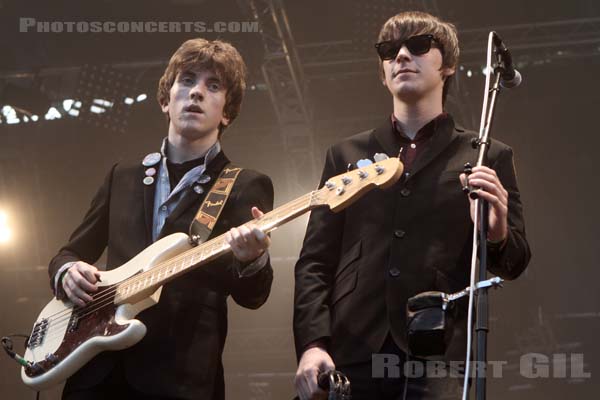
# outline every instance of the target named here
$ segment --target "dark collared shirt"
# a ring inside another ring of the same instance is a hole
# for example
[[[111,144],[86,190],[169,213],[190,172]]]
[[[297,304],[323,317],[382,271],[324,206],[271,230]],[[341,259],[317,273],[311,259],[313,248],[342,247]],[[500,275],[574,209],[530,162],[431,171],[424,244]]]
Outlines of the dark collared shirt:
[[[444,112],[439,115],[424,126],[419,130],[413,139],[410,139],[403,131],[396,117],[392,114],[391,118],[395,133],[396,133],[395,137],[401,150],[400,154],[400,158],[404,166],[405,173],[409,173],[412,166],[419,155],[427,148],[429,141],[436,131],[439,124],[449,118],[448,114]]]

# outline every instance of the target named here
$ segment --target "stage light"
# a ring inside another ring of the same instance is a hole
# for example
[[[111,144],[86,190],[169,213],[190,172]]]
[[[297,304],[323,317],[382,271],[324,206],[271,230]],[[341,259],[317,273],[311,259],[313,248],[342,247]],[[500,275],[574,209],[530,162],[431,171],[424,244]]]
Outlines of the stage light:
[[[147,99],[147,95],[145,94],[141,94],[137,96],[136,100],[137,102],[141,102]]]
[[[62,116],[58,110],[54,107],[50,107],[44,118],[47,120],[49,120],[60,119]]]
[[[129,105],[133,104],[135,100],[133,98],[127,97],[124,99],[124,103],[128,105]]]
[[[10,106],[10,105],[6,105],[2,107],[2,113],[5,117],[6,118],[10,118],[8,117],[15,116],[16,118],[16,112],[13,107]]]
[[[77,109],[73,108],[68,111],[68,114],[74,117],[80,116],[79,115],[80,111]]]
[[[101,114],[105,112],[107,110],[103,108],[95,105],[91,105],[90,107],[90,111],[93,113],[97,114]]]
[[[32,121],[37,122],[39,118],[37,115],[32,115],[31,117]]]
[[[70,111],[74,103],[74,100],[70,99],[67,99],[63,100],[63,107],[65,111]]]
[[[5,243],[9,242],[12,236],[12,233],[7,223],[7,216],[5,212],[4,211],[0,211],[0,243]]]
[[[17,124],[21,121],[20,120],[17,116],[16,110],[11,106],[9,105],[5,105],[2,109],[2,113],[4,116],[7,124]]]
[[[113,106],[113,102],[103,99],[95,99],[94,98],[93,103],[99,106],[105,107],[109,108]]]
[[[472,77],[473,74],[471,70],[468,70],[466,74],[468,78]]]

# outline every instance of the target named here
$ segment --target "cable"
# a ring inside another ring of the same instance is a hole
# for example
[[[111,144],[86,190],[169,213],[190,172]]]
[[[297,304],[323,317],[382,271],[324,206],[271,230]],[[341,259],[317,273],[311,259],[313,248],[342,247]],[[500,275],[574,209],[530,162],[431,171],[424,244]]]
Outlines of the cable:
[[[20,337],[25,339],[25,343],[26,345],[29,339],[29,336],[24,334],[11,334],[1,338],[0,342],[8,356],[24,367],[31,365],[31,363],[22,357],[13,350],[13,346],[12,337]],[[36,400],[39,400],[40,396],[40,392],[36,390]]]

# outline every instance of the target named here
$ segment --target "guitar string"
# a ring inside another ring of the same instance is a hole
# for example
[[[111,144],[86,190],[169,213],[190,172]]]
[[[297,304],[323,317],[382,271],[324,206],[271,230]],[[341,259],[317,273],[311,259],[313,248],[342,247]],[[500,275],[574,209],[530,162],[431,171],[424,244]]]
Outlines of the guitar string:
[[[114,285],[109,289],[97,294],[98,297],[94,299],[84,307],[75,306],[72,311],[76,313],[88,310],[85,314],[76,317],[78,318],[84,318],[88,315],[102,308],[110,305],[114,303],[114,297],[110,297],[119,290],[117,289],[125,284],[139,283],[143,278],[147,280],[147,276],[157,271],[175,263],[189,256],[194,250],[198,251],[197,247],[176,256],[171,259],[159,264],[148,271],[130,277],[119,283]],[[281,212],[287,208],[292,208],[292,212],[298,212],[292,207],[298,204],[295,203],[303,203],[309,199],[308,208],[312,203],[314,198],[318,196],[321,192],[325,191],[325,186],[317,190],[312,191],[266,214],[265,217],[272,217],[277,214],[277,211]],[[54,328],[58,322],[59,318],[50,318],[62,313],[67,315],[71,311],[67,309],[47,317],[50,323],[54,322]],[[224,235],[221,235],[208,243],[215,242]],[[64,318],[63,321],[70,321],[71,315],[68,315],[68,318]],[[214,243],[210,246],[206,248],[214,247]],[[203,262],[202,258],[198,263]],[[226,250],[230,250],[226,248],[221,250]],[[95,306],[92,310],[89,309]],[[149,274],[146,272],[152,272]]]
[[[73,312],[87,311],[86,309],[98,305],[97,301],[101,301],[117,292],[119,286],[124,285],[133,285],[148,279],[148,276],[152,276],[157,272],[165,272],[160,270],[167,268],[191,255],[193,260],[194,254],[187,253],[204,253],[199,251],[200,247],[195,247],[180,254],[164,262],[157,265],[149,270],[142,273],[134,275],[119,283],[114,285],[109,289],[92,296],[93,300],[89,303],[82,307],[77,306],[73,307]],[[284,211],[298,211],[293,208],[307,201],[307,198],[312,201],[318,191],[312,191],[268,213],[264,215],[265,221]],[[217,242],[224,242],[224,234],[206,243],[212,243],[203,250],[211,248],[211,252],[216,248],[223,247],[222,243],[216,246]],[[62,310],[45,318],[50,322],[56,322],[59,314],[69,314],[71,310]],[[97,309],[88,312],[82,316],[77,317],[82,318],[97,310]],[[177,269],[175,265],[169,272]],[[198,263],[202,262],[206,258],[201,258]],[[64,315],[70,319],[71,315]],[[191,264],[196,265],[197,263]]]
[[[84,307],[75,308],[73,313],[77,319],[81,319],[103,308],[114,304],[114,296],[111,296],[117,291],[116,287],[132,279],[129,279],[115,285],[109,289],[98,294],[101,296],[95,299]],[[280,214],[288,214],[299,211],[296,207],[305,203],[307,199],[312,201],[315,196],[315,191],[292,201],[274,211],[280,211],[269,215],[269,213],[264,216],[271,218],[275,215]],[[44,335],[45,339],[53,337],[56,335],[62,335],[61,328],[70,323],[72,315],[65,315],[61,318],[54,318],[49,321],[54,331],[54,335]],[[169,264],[162,265],[160,264],[148,271],[156,272],[157,270],[176,263],[176,259],[188,257],[186,253],[192,250],[198,250],[198,247],[187,251],[177,256],[172,259],[168,260]],[[218,248],[222,246],[222,242],[217,246],[215,242],[221,242],[218,239],[225,235],[221,235],[212,240],[213,244],[209,247]],[[62,313],[68,314],[70,310],[64,310]],[[262,222],[269,222],[267,217]],[[83,315],[76,314],[84,311]],[[134,277],[138,277],[143,274],[139,274]],[[175,266],[173,270],[178,269]]]

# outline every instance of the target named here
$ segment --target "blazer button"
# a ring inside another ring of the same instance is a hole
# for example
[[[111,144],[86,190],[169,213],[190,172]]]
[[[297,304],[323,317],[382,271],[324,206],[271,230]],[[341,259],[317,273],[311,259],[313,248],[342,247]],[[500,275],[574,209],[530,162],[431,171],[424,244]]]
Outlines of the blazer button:
[[[394,231],[394,236],[397,238],[403,238],[405,235],[406,234],[405,231],[399,229]]]
[[[400,193],[402,197],[408,197],[411,193],[410,189],[409,189],[405,187],[401,189]]]
[[[400,270],[398,268],[394,267],[389,270],[389,275],[392,277],[398,277],[400,274]]]

